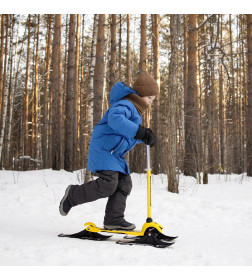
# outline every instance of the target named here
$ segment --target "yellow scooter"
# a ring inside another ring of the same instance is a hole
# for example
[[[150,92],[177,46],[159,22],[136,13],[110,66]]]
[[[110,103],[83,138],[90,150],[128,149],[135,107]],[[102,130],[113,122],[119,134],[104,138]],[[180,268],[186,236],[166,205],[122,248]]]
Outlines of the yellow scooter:
[[[124,230],[110,230],[103,228],[97,227],[94,223],[90,222],[83,224],[87,227],[80,232],[73,234],[59,234],[58,237],[64,237],[84,239],[95,240],[105,240],[111,237],[113,235],[103,235],[99,233],[101,232],[117,234],[126,234],[125,239],[130,239],[130,241],[127,240],[123,241],[117,241],[117,244],[126,245],[136,245],[134,244],[153,246],[159,248],[164,248],[170,246],[174,244],[174,242],[168,242],[177,238],[177,236],[175,237],[165,235],[162,233],[163,227],[159,224],[153,221],[151,215],[151,178],[150,155],[150,146],[146,144],[147,169],[147,218],[141,230],[142,231],[132,230],[134,231]]]

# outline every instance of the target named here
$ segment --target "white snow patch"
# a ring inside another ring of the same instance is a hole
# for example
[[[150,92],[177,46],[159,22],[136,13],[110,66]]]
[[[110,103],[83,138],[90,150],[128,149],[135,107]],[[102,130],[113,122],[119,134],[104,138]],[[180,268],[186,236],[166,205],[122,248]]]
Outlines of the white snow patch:
[[[68,216],[63,217],[59,214],[58,206],[68,184],[79,184],[80,171],[71,173],[64,171],[41,170],[24,172],[12,171],[0,171],[0,265],[31,266],[41,265],[68,266],[72,265],[83,266],[227,266],[252,266],[252,179],[244,174],[240,175],[209,175],[209,185],[198,185],[194,178],[180,175],[180,194],[174,194],[167,191],[167,178],[165,174],[152,175],[152,214],[154,221],[164,226],[164,234],[180,236],[172,247],[161,249],[144,246],[120,246],[114,241],[122,239],[122,235],[115,235],[107,241],[97,241],[57,238],[58,233],[73,233],[82,230],[85,222],[91,221],[102,227],[106,199],[99,200],[94,202],[77,206],[72,209]],[[132,174],[133,186],[132,192],[128,199],[125,217],[129,222],[134,222],[140,230],[145,221],[147,212],[146,205],[146,174]]]

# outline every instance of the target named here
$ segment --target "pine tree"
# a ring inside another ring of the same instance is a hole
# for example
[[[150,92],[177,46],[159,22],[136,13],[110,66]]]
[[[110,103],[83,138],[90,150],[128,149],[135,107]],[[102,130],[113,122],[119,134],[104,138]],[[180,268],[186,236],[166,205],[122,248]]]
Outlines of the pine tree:
[[[64,169],[68,171],[74,171],[74,152],[73,148],[74,142],[74,135],[73,131],[74,121],[74,94],[75,96],[74,88],[74,84],[75,80],[74,76],[75,70],[75,23],[76,19],[75,15],[71,14],[70,17],[69,36],[68,57],[67,76],[66,107],[65,114],[66,120],[65,125],[66,123],[65,132],[65,146],[64,165]]]
[[[97,38],[96,53],[96,60],[94,74],[94,100],[95,100],[93,108],[93,125],[96,125],[100,120],[102,116],[102,112],[101,108],[103,101],[103,97],[104,75],[104,29],[105,17],[104,13],[99,15],[98,30]]]
[[[168,120],[167,122],[168,128],[167,159],[167,166],[168,186],[168,190],[174,193],[178,193],[178,184],[176,176],[176,167],[177,149],[176,151],[177,143],[177,137],[176,116],[177,94],[177,87],[178,67],[177,62],[178,58],[178,28],[179,20],[178,15],[170,15],[170,23],[171,45],[171,55],[169,67],[169,80],[168,97],[168,101],[167,116]]]
[[[62,97],[61,74],[61,15],[56,13],[55,17],[54,34],[53,38],[52,61],[52,98],[53,96],[52,105],[52,117],[53,121],[52,134],[52,166],[53,170],[60,170],[62,158],[61,157],[62,141],[61,143],[62,131]]]
[[[189,15],[189,19],[188,26],[189,30],[188,39],[188,81],[187,96],[185,102],[185,146],[184,169],[184,174],[187,175],[192,176],[196,178],[197,166],[197,131],[198,127],[197,120],[197,115],[198,111],[197,106],[197,86],[196,79],[197,69],[196,64],[197,42],[197,31],[196,27],[197,15]]]
[[[246,14],[247,20],[247,35],[248,55],[248,84],[247,86],[248,90],[247,121],[247,174],[248,176],[252,176],[252,15],[251,14],[247,15]]]

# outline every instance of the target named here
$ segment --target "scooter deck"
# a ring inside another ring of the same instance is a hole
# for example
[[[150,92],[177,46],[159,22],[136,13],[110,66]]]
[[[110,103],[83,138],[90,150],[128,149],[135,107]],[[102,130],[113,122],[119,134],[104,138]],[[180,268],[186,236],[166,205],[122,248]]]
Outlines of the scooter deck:
[[[154,222],[146,223],[143,226],[141,231],[137,230],[119,230],[121,229],[115,230],[111,230],[99,227],[97,227],[94,223],[88,222],[89,223],[85,223],[84,226],[88,226],[86,228],[87,231],[94,232],[104,232],[118,234],[123,234],[137,236],[144,236],[147,228],[154,228],[158,230],[161,234],[163,227],[159,224]]]

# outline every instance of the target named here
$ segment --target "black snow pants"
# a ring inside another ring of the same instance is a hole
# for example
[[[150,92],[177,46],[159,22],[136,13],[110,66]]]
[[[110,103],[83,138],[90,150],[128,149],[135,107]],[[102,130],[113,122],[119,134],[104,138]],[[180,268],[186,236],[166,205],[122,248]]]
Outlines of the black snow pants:
[[[93,181],[88,182],[81,185],[73,185],[69,193],[69,199],[70,203],[74,206],[85,203],[108,197],[105,213],[104,221],[104,225],[115,225],[119,224],[124,221],[124,213],[126,206],[126,201],[127,197],[130,193],[132,188],[132,183],[130,175],[126,175],[122,173],[118,172],[110,171],[101,171],[96,173],[99,178]]]

